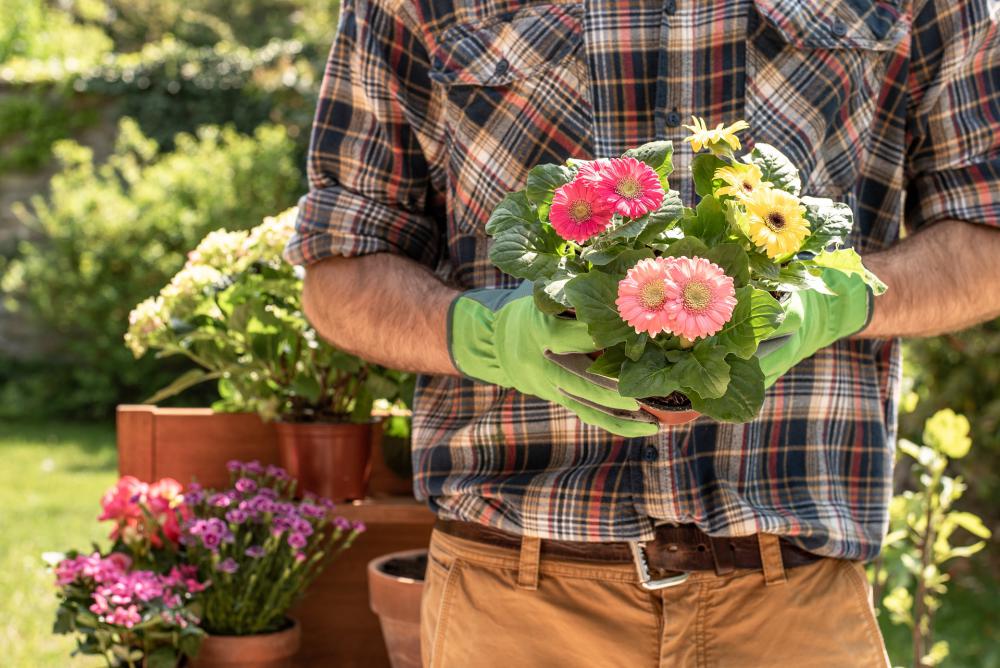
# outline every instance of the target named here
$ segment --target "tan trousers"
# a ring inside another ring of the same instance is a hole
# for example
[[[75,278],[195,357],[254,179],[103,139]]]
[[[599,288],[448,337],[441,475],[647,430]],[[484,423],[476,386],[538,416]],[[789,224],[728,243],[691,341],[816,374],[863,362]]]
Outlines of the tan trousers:
[[[633,565],[582,562],[538,557],[538,540],[524,540],[520,553],[433,532],[422,606],[422,651],[424,668],[630,668],[693,667],[885,668],[889,664],[871,603],[869,584],[860,563],[829,559],[785,571],[772,549],[764,573],[740,570],[720,577],[713,572],[696,572],[682,585],[653,592],[640,588]]]

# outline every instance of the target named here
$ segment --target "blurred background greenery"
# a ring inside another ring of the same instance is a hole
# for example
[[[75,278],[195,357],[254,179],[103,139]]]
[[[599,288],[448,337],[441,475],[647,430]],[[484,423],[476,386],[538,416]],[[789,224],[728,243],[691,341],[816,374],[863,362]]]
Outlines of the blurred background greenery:
[[[1,495],[6,540],[0,541],[0,643],[15,666],[64,665],[68,639],[48,636],[48,621],[55,601],[35,558],[39,552],[93,539],[95,507],[74,506],[74,499],[92,499],[114,477],[114,440],[109,427],[116,403],[139,403],[184,368],[153,359],[134,360],[122,343],[129,310],[183,266],[185,255],[208,230],[246,228],[294,203],[306,187],[303,168],[311,118],[327,52],[336,29],[337,0],[0,0],[0,419]],[[1000,528],[1000,407],[1000,325],[995,322],[956,335],[907,343],[906,370],[911,411],[901,417],[901,434],[918,441],[925,419],[946,405],[970,418],[974,446],[970,455],[949,465],[970,486],[961,506],[982,516],[990,529]],[[952,583],[938,616],[936,638],[950,640],[951,655],[942,665],[1000,667],[1000,633],[993,622],[999,597],[1000,551],[988,548],[971,559],[951,562]],[[909,663],[909,632],[881,617],[895,665]],[[214,390],[204,387],[181,399],[188,405],[207,405]],[[916,486],[912,472],[901,466],[896,478],[899,489]],[[38,493],[58,488],[67,494]]]

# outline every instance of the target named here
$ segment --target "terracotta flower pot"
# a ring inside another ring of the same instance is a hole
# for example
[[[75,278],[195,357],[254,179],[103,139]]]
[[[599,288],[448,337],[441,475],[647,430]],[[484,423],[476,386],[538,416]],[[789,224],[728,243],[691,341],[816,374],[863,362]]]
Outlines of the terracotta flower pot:
[[[700,414],[690,408],[690,402],[682,403],[675,401],[675,394],[670,397],[661,398],[657,397],[642,398],[638,402],[642,410],[655,416],[662,425],[675,426],[686,424],[696,419]]]
[[[209,635],[203,640],[198,654],[191,662],[192,668],[291,668],[293,664],[292,659],[301,646],[301,629],[299,624],[293,620],[290,627],[277,632],[242,636]]]
[[[373,424],[335,423],[276,423],[281,464],[299,482],[299,491],[308,491],[338,502],[365,498],[371,468],[372,439],[381,435],[381,429],[373,429]]]
[[[421,549],[392,553],[372,560],[368,565],[368,579],[370,607],[379,618],[382,631],[392,668],[421,668],[420,629],[420,606],[426,568],[427,550]]]

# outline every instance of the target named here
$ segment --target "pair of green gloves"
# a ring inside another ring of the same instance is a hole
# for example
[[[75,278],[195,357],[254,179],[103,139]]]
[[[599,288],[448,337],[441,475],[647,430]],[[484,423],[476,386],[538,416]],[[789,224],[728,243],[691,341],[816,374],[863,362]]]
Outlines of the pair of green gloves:
[[[451,355],[455,367],[466,376],[542,398],[568,408],[584,422],[626,437],[650,436],[658,431],[656,419],[640,410],[636,400],[618,395],[616,381],[586,372],[591,360],[584,354],[597,350],[584,324],[573,319],[545,315],[533,303],[531,284],[526,282],[516,289],[486,289],[464,292],[454,300],[449,311],[448,336]],[[835,296],[809,291],[794,292],[784,306],[786,313],[782,324],[757,352],[768,388],[795,365],[822,348],[865,327],[869,316],[869,290],[860,277],[827,270],[822,277]]]

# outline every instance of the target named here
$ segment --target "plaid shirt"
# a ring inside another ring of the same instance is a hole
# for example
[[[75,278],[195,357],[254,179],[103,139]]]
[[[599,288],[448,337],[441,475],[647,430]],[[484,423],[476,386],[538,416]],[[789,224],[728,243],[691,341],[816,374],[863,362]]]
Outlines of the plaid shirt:
[[[617,154],[657,137],[674,140],[676,170],[670,180],[688,203],[695,201],[688,170],[692,156],[680,124],[696,114],[714,124],[746,117],[752,127],[745,141],[775,144],[802,169],[805,194],[827,196],[849,203],[857,214],[853,245],[863,253],[883,249],[899,239],[903,217],[911,231],[946,218],[995,225],[1000,219],[1000,37],[993,0],[603,0],[542,2],[523,0],[346,0],[321,91],[308,163],[312,189],[301,201],[297,231],[286,252],[292,262],[310,264],[328,256],[396,252],[434,268],[443,279],[462,288],[511,287],[517,282],[491,266],[483,224],[505,192],[523,187],[528,169],[537,164]],[[628,540],[651,537],[655,521],[693,522],[713,535],[778,534],[819,555],[870,560],[880,549],[890,496],[900,368],[899,341],[852,340],[839,342],[804,361],[769,390],[760,418],[748,424],[718,424],[703,418],[648,439],[624,439],[586,425],[562,408],[520,393],[455,377],[422,377],[414,407],[415,492],[444,517],[485,523],[511,532],[568,540]]]

